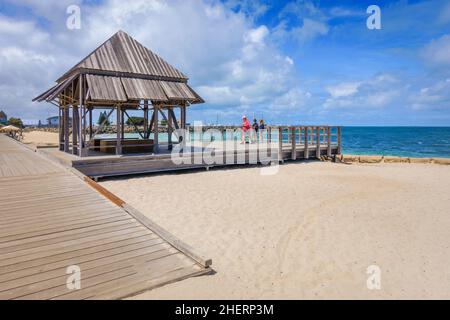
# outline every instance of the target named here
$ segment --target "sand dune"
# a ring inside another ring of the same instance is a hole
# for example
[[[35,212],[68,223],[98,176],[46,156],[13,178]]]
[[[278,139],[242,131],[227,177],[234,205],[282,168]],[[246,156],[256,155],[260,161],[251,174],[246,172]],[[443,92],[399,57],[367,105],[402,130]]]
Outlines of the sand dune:
[[[260,175],[260,168],[202,171],[190,173],[143,176],[135,178],[105,181],[101,184],[109,189],[198,250],[205,257],[212,258],[216,274],[190,279],[141,294],[134,298],[181,298],[185,299],[210,298],[239,299],[290,298],[294,299],[313,298],[450,298],[450,193],[450,167],[424,164],[341,164],[308,162],[284,164],[277,175],[267,176]],[[366,285],[368,265],[378,265],[381,270],[381,290],[369,290]]]

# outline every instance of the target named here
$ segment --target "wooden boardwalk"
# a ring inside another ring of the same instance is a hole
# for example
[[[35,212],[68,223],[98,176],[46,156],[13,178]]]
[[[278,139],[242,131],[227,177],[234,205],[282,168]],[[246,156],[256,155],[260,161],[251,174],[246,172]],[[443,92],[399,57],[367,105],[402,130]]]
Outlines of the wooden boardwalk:
[[[0,135],[0,299],[117,299],[188,277],[209,272],[208,262],[204,263],[182,249],[182,244],[158,227],[127,205],[118,206],[97,191],[70,170],[50,161],[4,135]],[[67,267],[77,265],[81,270],[81,289],[69,290],[66,284],[68,278]]]

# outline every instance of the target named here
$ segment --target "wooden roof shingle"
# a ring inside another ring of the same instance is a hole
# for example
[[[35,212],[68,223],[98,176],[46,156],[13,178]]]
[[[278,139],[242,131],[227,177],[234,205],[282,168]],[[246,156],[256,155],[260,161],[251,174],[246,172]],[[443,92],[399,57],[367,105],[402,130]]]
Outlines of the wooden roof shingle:
[[[188,78],[180,71],[168,63],[156,54],[145,47],[126,33],[122,31],[119,31],[110,38],[91,53],[57,80],[59,82],[78,70],[85,69],[96,75],[96,71],[107,72],[116,72],[131,75],[138,75],[151,78],[186,82]]]

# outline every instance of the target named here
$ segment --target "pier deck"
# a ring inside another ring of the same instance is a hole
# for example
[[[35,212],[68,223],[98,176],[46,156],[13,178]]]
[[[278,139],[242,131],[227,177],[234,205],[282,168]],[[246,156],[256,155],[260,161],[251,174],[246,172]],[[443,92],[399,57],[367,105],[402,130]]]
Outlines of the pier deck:
[[[237,141],[218,140],[214,141],[201,141],[200,145],[196,142],[187,143],[184,148],[184,152],[179,154],[184,158],[181,164],[173,161],[171,151],[167,150],[167,145],[160,145],[158,154],[142,154],[110,155],[91,151],[87,157],[81,157],[69,153],[61,152],[56,149],[42,149],[41,152],[67,166],[73,167],[89,177],[96,178],[134,174],[170,171],[199,168],[208,168],[222,166],[249,164],[264,164],[304,159],[318,159],[324,156],[331,157],[341,153],[341,128],[326,126],[293,126],[289,127],[271,127],[270,142],[267,138],[262,143],[242,144]],[[219,161],[208,161],[201,158],[213,154]],[[282,135],[283,139],[279,139]]]
[[[4,135],[0,135],[0,299],[111,299],[122,298],[149,289],[189,277],[210,272],[209,262],[197,257],[188,247],[120,200],[99,187],[94,182],[77,175],[74,171],[51,161]],[[81,289],[70,290],[67,286],[68,267],[74,265],[80,268]]]

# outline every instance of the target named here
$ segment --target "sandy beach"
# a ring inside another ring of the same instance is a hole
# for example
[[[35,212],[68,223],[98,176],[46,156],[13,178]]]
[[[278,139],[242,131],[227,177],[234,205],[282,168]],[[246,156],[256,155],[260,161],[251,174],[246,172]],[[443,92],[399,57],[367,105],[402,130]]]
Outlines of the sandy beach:
[[[282,165],[276,175],[262,175],[259,167],[250,168],[220,169],[104,180],[101,184],[194,248],[206,258],[212,258],[215,274],[189,279],[137,295],[137,299],[251,299],[360,298],[450,298],[450,272],[447,266],[450,262],[450,166],[431,164],[402,163],[338,164],[323,162],[299,162]],[[25,133],[25,142],[40,145],[56,143],[57,133],[35,131]],[[381,290],[368,290],[366,284],[368,276],[366,270],[372,264],[381,268]]]
[[[54,132],[40,131],[27,131],[23,133],[23,138],[22,142],[26,144],[32,144],[36,146],[50,146],[52,145],[57,146],[58,144],[58,133]]]
[[[138,299],[232,299],[379,298],[450,298],[450,194],[450,166],[423,164],[340,164],[316,162],[282,164],[277,175],[262,176],[258,167],[143,176],[126,179],[104,180],[101,184],[195,248],[205,257],[212,258],[215,274],[189,279],[134,296]],[[369,290],[366,285],[368,265],[377,265],[381,270],[381,290]]]

